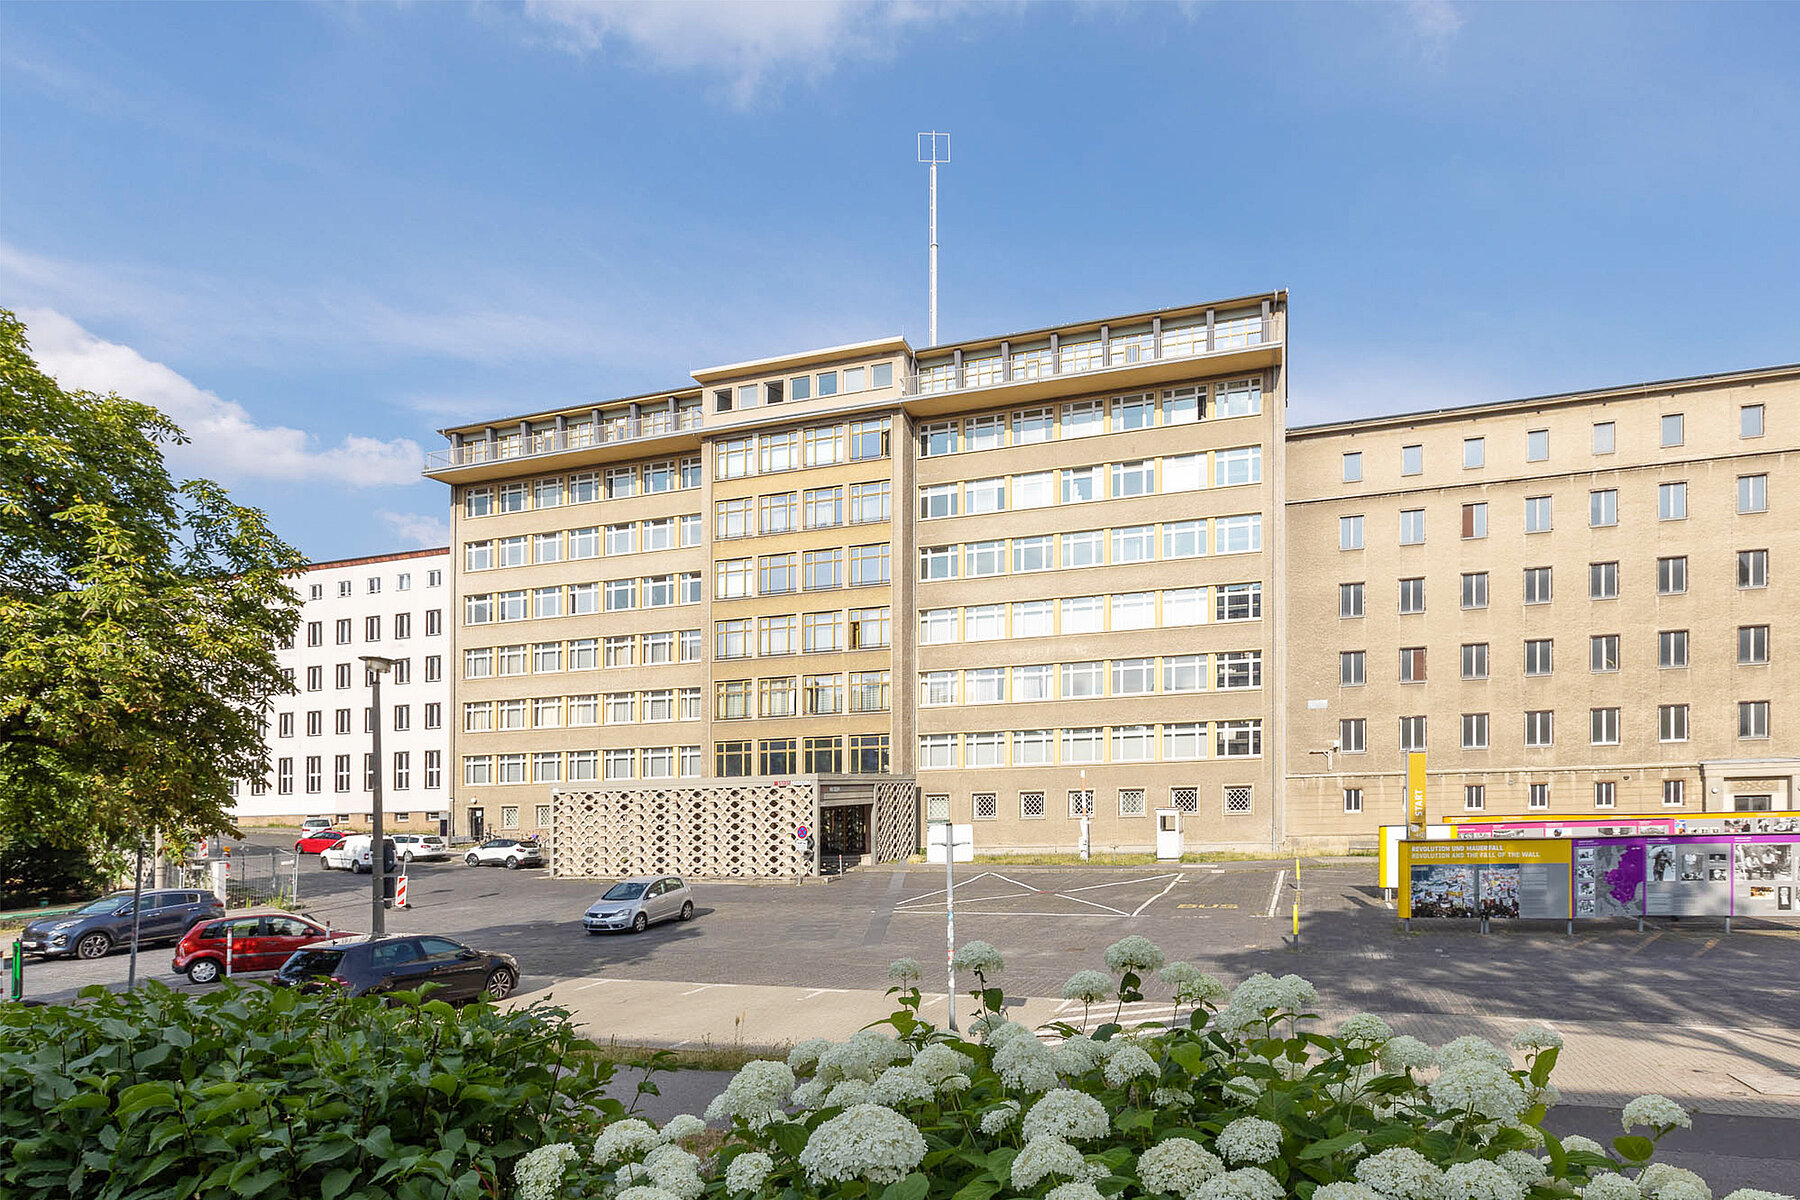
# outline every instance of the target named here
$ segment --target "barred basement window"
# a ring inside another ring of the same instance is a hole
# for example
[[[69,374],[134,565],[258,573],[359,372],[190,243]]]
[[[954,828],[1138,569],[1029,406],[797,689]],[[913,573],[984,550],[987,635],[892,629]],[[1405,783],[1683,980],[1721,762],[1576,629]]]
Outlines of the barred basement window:
[[[1042,819],[1045,815],[1045,797],[1043,792],[1038,791],[1020,793],[1020,805],[1021,819]]]
[[[927,794],[925,798],[926,804],[926,821],[944,821],[949,819],[950,811],[950,798],[948,794]]]
[[[1068,812],[1070,817],[1077,819],[1084,815],[1093,816],[1093,793],[1089,790],[1069,790],[1068,795]]]
[[[1181,813],[1194,814],[1198,813],[1198,789],[1191,787],[1178,787],[1171,789],[1171,806]]]
[[[548,804],[538,804],[536,808],[536,825],[540,828],[548,828],[552,821],[552,806]]]
[[[1147,809],[1144,789],[1120,789],[1118,797],[1119,813],[1120,817],[1138,817],[1146,815]]]
[[[997,793],[975,793],[972,797],[973,817],[978,820],[989,820],[997,818]],[[1041,804],[1041,793],[1039,803]]]
[[[1248,786],[1227,786],[1224,790],[1224,811],[1226,815],[1244,815],[1252,812],[1252,788]]]

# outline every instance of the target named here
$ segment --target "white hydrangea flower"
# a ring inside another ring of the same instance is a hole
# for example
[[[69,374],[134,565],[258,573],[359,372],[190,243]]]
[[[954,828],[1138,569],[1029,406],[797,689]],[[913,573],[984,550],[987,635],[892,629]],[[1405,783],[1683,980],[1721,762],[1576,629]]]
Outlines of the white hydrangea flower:
[[[1547,1178],[1548,1172],[1544,1164],[1534,1155],[1519,1150],[1511,1150],[1501,1153],[1495,1160],[1496,1164],[1506,1171],[1525,1188]]]
[[[660,1133],[647,1122],[637,1118],[626,1118],[612,1123],[604,1128],[596,1140],[591,1161],[603,1166],[624,1160],[656,1148],[662,1141]]]
[[[1531,1146],[1540,1148],[1544,1146],[1545,1140],[1542,1130],[1535,1126],[1521,1122],[1504,1126],[1525,1138]]]
[[[815,1078],[797,1086],[791,1095],[791,1104],[804,1111],[812,1111],[822,1106],[828,1085],[823,1081]]]
[[[1157,970],[1165,965],[1166,958],[1162,950],[1146,938],[1132,933],[1109,946],[1105,951],[1104,960],[1108,969],[1116,975],[1129,971],[1141,975]]]
[[[1755,1188],[1740,1188],[1726,1195],[1723,1200],[1796,1200],[1793,1196]]]
[[[934,1086],[938,1094],[953,1094],[969,1090],[972,1086],[972,1079],[967,1075],[959,1073],[945,1077]]]
[[[1088,969],[1076,972],[1065,984],[1062,995],[1065,1000],[1079,1000],[1087,1004],[1098,1003],[1111,997],[1115,985],[1111,977],[1097,970]]]
[[[1187,1200],[1205,1181],[1225,1173],[1224,1163],[1215,1155],[1196,1142],[1186,1138],[1172,1137],[1148,1147],[1138,1159],[1136,1171],[1141,1186],[1148,1193],[1180,1196]]]
[[[793,1070],[783,1061],[753,1060],[738,1071],[723,1091],[710,1102],[704,1112],[708,1120],[741,1118],[754,1127],[761,1127],[783,1111],[788,1098],[795,1089],[797,1081]]]
[[[1033,1188],[1047,1176],[1059,1175],[1075,1179],[1085,1174],[1086,1163],[1080,1151],[1060,1138],[1046,1136],[1027,1141],[1012,1163],[1010,1177],[1013,1187],[1021,1191],[1027,1191]]]
[[[912,1068],[929,1082],[935,1085],[952,1076],[968,1074],[974,1067],[973,1060],[943,1042],[929,1044],[917,1052],[912,1061]]]
[[[1524,1090],[1508,1070],[1476,1058],[1465,1058],[1446,1068],[1428,1086],[1428,1092],[1433,1102],[1441,1108],[1459,1111],[1467,1111],[1498,1121],[1512,1121],[1524,1111],[1526,1106]]]
[[[1364,1184],[1348,1181],[1341,1181],[1321,1185],[1313,1193],[1313,1200],[1386,1200],[1381,1195]]]
[[[676,1114],[664,1123],[660,1132],[665,1142],[674,1143],[696,1135],[706,1130],[706,1122],[693,1114]]]
[[[1354,1170],[1356,1180],[1395,1200],[1438,1200],[1441,1176],[1439,1169],[1416,1150],[1404,1146],[1382,1151],[1358,1162]]]
[[[1692,1171],[1662,1163],[1651,1163],[1639,1176],[1637,1182],[1647,1200],[1712,1200],[1711,1190],[1701,1177]]]
[[[1440,1185],[1441,1200],[1524,1200],[1525,1190],[1513,1176],[1494,1162],[1482,1160],[1457,1163],[1445,1170]]]
[[[1101,1102],[1089,1094],[1068,1088],[1058,1088],[1047,1093],[1027,1111],[1021,1123],[1021,1136],[1028,1141],[1047,1136],[1070,1141],[1087,1140],[1104,1136],[1110,1130],[1110,1118]]]
[[[1576,1134],[1567,1136],[1560,1139],[1561,1146],[1566,1153],[1581,1151],[1597,1154],[1605,1154],[1606,1150],[1599,1142],[1584,1136]]]
[[[1058,1072],[1067,1075],[1082,1075],[1100,1065],[1106,1060],[1108,1044],[1096,1042],[1085,1034],[1076,1034],[1066,1039],[1063,1043],[1052,1050],[1052,1062]]]
[[[684,1150],[672,1145],[665,1145],[650,1153],[643,1163],[652,1185],[685,1200],[697,1200],[705,1192],[705,1185],[700,1175],[700,1159]]]
[[[1448,1043],[1437,1052],[1440,1065],[1447,1069],[1467,1061],[1485,1062],[1509,1070],[1513,1068],[1513,1061],[1509,1053],[1486,1039],[1475,1035],[1464,1035]]]
[[[1274,1123],[1257,1117],[1242,1117],[1232,1121],[1221,1130],[1215,1141],[1218,1152],[1226,1161],[1236,1163],[1265,1163],[1280,1155],[1282,1140],[1282,1128]]]
[[[1022,1106],[1018,1101],[1006,1100],[983,1114],[979,1122],[981,1132],[990,1136],[997,1137],[1007,1129],[1018,1115]]]
[[[816,1067],[822,1054],[835,1044],[824,1037],[812,1037],[804,1040],[793,1047],[787,1059],[788,1066],[798,1074],[802,1074]]]
[[[663,1188],[651,1185],[633,1185],[620,1190],[613,1200],[681,1200],[681,1198]]]
[[[899,1181],[920,1164],[926,1152],[926,1142],[915,1124],[902,1114],[876,1104],[858,1104],[822,1123],[812,1132],[798,1159],[814,1184],[862,1179],[871,1183],[890,1184]]]
[[[1016,1038],[1025,1037],[1035,1039],[1035,1034],[1024,1026],[999,1014],[989,1013],[978,1019],[975,1025],[976,1032],[981,1035],[989,1046],[998,1049]]]
[[[1258,1167],[1245,1167],[1206,1180],[1189,1196],[1187,1200],[1284,1200],[1286,1192],[1282,1185],[1266,1171]]]
[[[982,940],[972,940],[956,950],[952,960],[952,968],[957,971],[974,973],[985,978],[1001,973],[1004,969],[1004,958],[992,944]]]
[[[1413,1037],[1403,1035],[1394,1038],[1384,1044],[1378,1054],[1378,1061],[1382,1070],[1397,1075],[1407,1070],[1428,1068],[1437,1061],[1436,1052],[1425,1043]]]
[[[1691,1128],[1691,1120],[1685,1110],[1677,1103],[1661,1095],[1652,1094],[1637,1097],[1626,1105],[1622,1114],[1622,1124],[1626,1132],[1639,1125],[1655,1128],[1674,1127]]]
[[[1187,962],[1172,962],[1158,973],[1159,980],[1173,989],[1176,1001],[1180,1003],[1197,1003],[1222,999],[1229,995],[1229,991],[1221,981],[1203,971],[1195,965]]]
[[[753,1151],[739,1154],[732,1158],[725,1172],[725,1185],[728,1192],[735,1195],[740,1194],[758,1192],[773,1172],[774,1162],[768,1154],[758,1151]]]
[[[1241,1103],[1253,1103],[1261,1094],[1264,1087],[1264,1081],[1254,1078],[1240,1075],[1230,1078],[1222,1088],[1227,1097]]]
[[[868,1089],[867,1098],[870,1103],[896,1108],[912,1103],[925,1103],[933,1099],[935,1092],[934,1085],[910,1065],[886,1068]]]
[[[1232,993],[1229,1003],[1231,1007],[1259,1014],[1290,1007],[1291,994],[1279,979],[1267,973],[1256,973],[1242,981]]]
[[[513,1168],[518,1200],[550,1200],[555,1194],[567,1165],[580,1156],[573,1144],[558,1143],[538,1148],[522,1155]]]
[[[1009,1038],[995,1053],[992,1062],[993,1069],[1007,1087],[1013,1090],[1035,1092],[1047,1091],[1058,1086],[1058,1078],[1047,1048],[1033,1036]]]
[[[1154,1078],[1160,1076],[1160,1068],[1153,1058],[1139,1046],[1127,1043],[1111,1054],[1106,1065],[1104,1075],[1108,1084],[1114,1087],[1123,1087],[1132,1079],[1143,1077]]]
[[[1513,1049],[1526,1050],[1540,1050],[1552,1048],[1560,1049],[1564,1044],[1562,1036],[1546,1026],[1538,1024],[1530,1024],[1518,1029],[1508,1043]]]
[[[872,1085],[860,1079],[847,1079],[832,1086],[826,1093],[824,1099],[824,1107],[841,1107],[847,1109],[868,1102]]]
[[[916,958],[903,957],[891,963],[888,972],[889,978],[903,986],[919,982],[923,977],[923,968]]]
[[[1392,1029],[1385,1020],[1372,1013],[1357,1013],[1346,1019],[1340,1026],[1337,1032],[1338,1037],[1349,1044],[1363,1046],[1373,1046],[1388,1042],[1393,1036]]]
[[[888,1036],[872,1030],[861,1030],[845,1042],[832,1045],[821,1054],[815,1075],[829,1084],[854,1079],[871,1083],[878,1073],[891,1064],[909,1058],[910,1048]]]
[[[1092,1182],[1082,1181],[1072,1181],[1052,1188],[1046,1195],[1045,1200],[1105,1200]]]
[[[614,1188],[622,1189],[648,1179],[648,1172],[641,1163],[627,1162],[617,1166],[614,1171]]]
[[[1643,1200],[1643,1192],[1634,1181],[1620,1174],[1607,1172],[1592,1177],[1580,1191],[1582,1200]]]
[[[1546,1083],[1540,1087],[1536,1085],[1527,1083],[1526,1088],[1527,1106],[1542,1104],[1547,1109],[1555,1106],[1560,1100],[1560,1091],[1552,1084]]]
[[[1163,1087],[1158,1087],[1151,1092],[1151,1103],[1158,1107],[1191,1107],[1196,1103],[1192,1093],[1184,1089]]]

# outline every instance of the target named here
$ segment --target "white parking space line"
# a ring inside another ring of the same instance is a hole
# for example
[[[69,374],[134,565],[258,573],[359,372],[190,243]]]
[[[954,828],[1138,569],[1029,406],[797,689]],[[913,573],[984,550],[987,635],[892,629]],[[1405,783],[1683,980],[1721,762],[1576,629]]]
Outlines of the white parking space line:
[[[682,993],[681,996],[688,996],[716,988],[729,987],[734,985],[722,983],[710,983],[708,984],[702,984]]]
[[[1057,897],[1077,903],[1089,905],[1121,916],[1129,915],[1122,910],[1077,896],[1069,895],[1061,895]]]
[[[605,978],[601,978],[578,986],[575,990],[589,990],[610,983],[617,981]]]
[[[1266,914],[1267,918],[1273,918],[1278,904],[1282,887],[1285,880],[1285,869],[1280,869],[1277,874]]]
[[[1036,889],[1025,883],[1000,874],[996,872],[992,872],[993,877],[1004,880],[1006,882],[1023,889],[1029,894],[1034,894],[1042,891],[1042,889]]]
[[[1046,917],[1064,919],[1094,918],[1105,919],[1110,915],[1127,916],[1122,910],[1108,909],[1104,906],[1095,906],[1105,910],[1098,912],[1067,912],[1015,911],[1011,910],[999,911],[964,910],[958,907],[957,919],[993,916],[998,917]],[[934,915],[935,909],[915,909],[907,910],[895,909],[896,913],[908,915]]]
[[[1176,874],[1161,892],[1147,900],[1131,913],[1133,917],[1137,916],[1157,900],[1168,894],[1171,889],[1185,877],[1181,874]]]
[[[822,994],[842,994],[847,993],[850,989],[826,988],[818,988],[809,992],[800,998],[802,1000],[810,999]]]
[[[1154,876],[1137,879],[1115,881],[1068,889],[1067,892],[1073,892],[1144,883],[1152,883],[1160,880],[1180,877],[1167,874],[1160,874]]]

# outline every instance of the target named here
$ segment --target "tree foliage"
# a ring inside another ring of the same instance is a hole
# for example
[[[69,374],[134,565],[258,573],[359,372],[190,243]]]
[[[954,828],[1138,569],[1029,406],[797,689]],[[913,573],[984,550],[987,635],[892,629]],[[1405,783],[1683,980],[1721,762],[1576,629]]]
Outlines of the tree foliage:
[[[298,597],[285,581],[305,560],[271,531],[261,511],[238,505],[213,481],[172,479],[161,448],[187,439],[159,410],[121,397],[63,389],[33,361],[22,322],[0,308],[0,831],[30,831],[48,843],[64,847],[123,846],[156,829],[213,832],[230,828],[230,780],[263,778],[268,768],[263,716],[272,695],[293,690],[274,660],[277,641],[292,636],[298,621]]]

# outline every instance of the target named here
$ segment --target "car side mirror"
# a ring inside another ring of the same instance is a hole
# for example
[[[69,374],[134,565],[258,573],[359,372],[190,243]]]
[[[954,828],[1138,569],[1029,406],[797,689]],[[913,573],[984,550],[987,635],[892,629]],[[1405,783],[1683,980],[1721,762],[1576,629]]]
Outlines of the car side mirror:
[[[473,960],[479,958],[479,954],[474,949],[464,948],[458,951],[458,958],[462,960]]]

